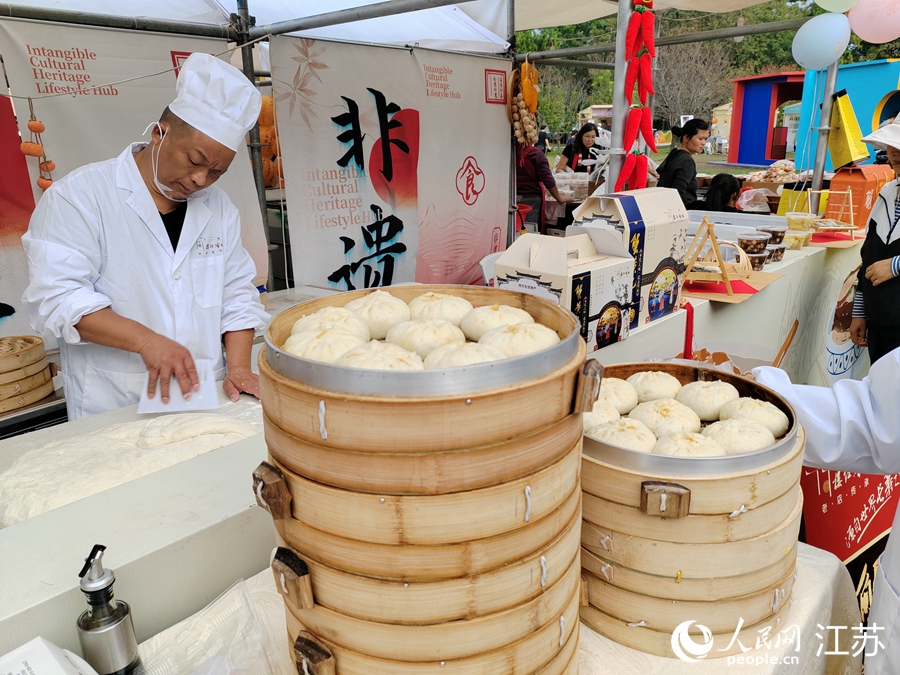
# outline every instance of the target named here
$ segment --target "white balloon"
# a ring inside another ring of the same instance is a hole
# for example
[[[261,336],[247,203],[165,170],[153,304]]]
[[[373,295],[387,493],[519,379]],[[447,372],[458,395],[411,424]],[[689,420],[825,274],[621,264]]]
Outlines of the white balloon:
[[[836,62],[844,52],[849,44],[851,34],[850,21],[845,15],[836,13],[827,13],[815,17],[802,26],[798,31],[793,41],[792,48],[793,57],[799,65],[810,70],[817,70],[825,68]]]
[[[850,10],[859,0],[816,0],[816,4],[829,12],[844,13]]]

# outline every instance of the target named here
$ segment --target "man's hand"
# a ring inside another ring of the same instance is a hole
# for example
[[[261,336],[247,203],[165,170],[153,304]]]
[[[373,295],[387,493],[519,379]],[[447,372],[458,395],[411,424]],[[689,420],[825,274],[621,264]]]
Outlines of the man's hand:
[[[229,399],[237,402],[241,393],[248,393],[260,399],[260,389],[258,376],[251,371],[250,367],[243,366],[234,369],[229,368],[226,376],[223,382],[223,388]]]
[[[877,286],[894,278],[891,268],[891,259],[881,260],[871,265],[867,268],[865,276],[873,283],[873,286]]]
[[[851,342],[856,345],[862,347],[867,346],[866,333],[866,319],[861,317],[852,318],[849,330]]]
[[[138,352],[142,358],[149,373],[148,396],[151,400],[154,397],[158,380],[162,403],[169,403],[169,387],[172,376],[178,381],[183,396],[186,400],[190,398],[191,392],[199,390],[199,380],[194,362],[189,351],[185,347],[170,339],[154,333],[142,344]]]

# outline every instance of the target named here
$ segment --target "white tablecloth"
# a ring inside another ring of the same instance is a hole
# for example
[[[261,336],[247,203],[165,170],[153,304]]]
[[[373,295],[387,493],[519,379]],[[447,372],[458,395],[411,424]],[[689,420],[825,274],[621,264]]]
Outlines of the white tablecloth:
[[[727,664],[724,658],[691,663],[645,654],[614,643],[582,624],[580,647],[580,675],[677,675],[681,673],[700,674],[757,675],[761,674],[786,675],[856,675],[860,672],[862,655],[825,656],[833,647],[823,646],[821,655],[817,655],[821,641],[816,638],[816,633],[827,637],[828,632],[817,628],[818,625],[848,627],[841,634],[849,636],[849,627],[860,624],[854,589],[846,569],[834,555],[800,543],[797,562],[798,576],[794,586],[792,606],[784,622],[785,626],[797,625],[800,630],[800,652],[795,651],[795,645],[783,645],[779,648],[752,650],[744,657],[757,656],[765,658],[764,665]],[[292,675],[297,672],[290,659],[282,599],[276,590],[272,573],[267,569],[247,581],[246,586],[259,618],[271,637],[278,655],[279,675]],[[140,647],[141,656],[145,659],[182,628],[183,622],[144,642]],[[796,657],[785,664],[785,657]]]

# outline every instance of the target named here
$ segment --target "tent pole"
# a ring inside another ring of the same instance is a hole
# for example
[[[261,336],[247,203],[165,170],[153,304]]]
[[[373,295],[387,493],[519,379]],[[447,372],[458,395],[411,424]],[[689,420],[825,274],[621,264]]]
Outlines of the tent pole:
[[[819,125],[815,129],[818,133],[816,157],[813,169],[813,176],[811,184],[810,209],[811,213],[818,213],[820,199],[821,195],[816,192],[822,190],[828,147],[828,141],[834,96],[836,89],[839,64],[837,60],[827,68]]]
[[[507,236],[507,248],[515,240],[518,229],[517,186],[516,170],[517,172],[516,149],[518,141],[515,137],[511,137],[509,144],[510,163]],[[515,42],[515,0],[507,0],[507,40],[510,44],[510,52],[514,52],[516,47]],[[516,64],[514,60],[511,65],[515,68]],[[492,281],[486,279],[486,284]]]
[[[335,25],[433,8],[459,4],[473,0],[390,0],[364,6],[345,9],[302,18],[284,21],[262,26],[250,27],[249,39],[255,39],[270,34],[274,35]]]
[[[259,126],[258,120],[249,131],[250,139],[250,151],[253,175],[262,217],[262,222],[267,248],[268,271],[267,288],[271,288],[273,279],[273,267],[271,263],[272,248],[268,224],[268,211],[266,201],[265,185],[262,162]],[[237,0],[238,17],[237,26],[237,43],[241,45],[243,71],[250,81],[255,84],[255,69],[253,61],[253,45],[248,45],[249,39],[249,30],[251,21],[247,0]]]
[[[627,28],[632,13],[631,0],[619,0],[618,5],[615,52],[615,67],[613,87],[613,107],[611,125],[611,142],[609,166],[606,179],[608,188],[616,182],[622,167],[624,159],[624,155],[629,149],[623,148],[624,138],[624,128],[627,114],[629,107],[626,100],[625,87],[625,81],[627,66],[625,50]]]
[[[674,35],[668,35],[660,38],[656,43],[657,47],[730,38],[741,36],[797,30],[813,17],[801,17],[783,21],[732,27],[707,31]],[[530,61],[537,61],[545,59],[554,59],[575,57],[600,53],[612,53],[617,51],[618,37],[616,43],[605,44],[529,53],[528,57]],[[524,61],[524,55],[517,55],[516,62]]]

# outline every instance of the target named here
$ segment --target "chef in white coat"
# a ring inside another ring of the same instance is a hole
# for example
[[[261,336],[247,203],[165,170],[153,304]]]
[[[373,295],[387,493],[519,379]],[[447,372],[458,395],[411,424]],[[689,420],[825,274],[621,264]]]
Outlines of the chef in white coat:
[[[255,266],[241,243],[239,213],[225,193],[213,185],[245,146],[245,136],[258,117],[262,97],[239,70],[208,54],[194,53],[183,63],[176,87],[176,97],[152,128],[151,142],[130,144],[117,158],[79,168],[54,184],[40,199],[22,241],[28,257],[30,281],[22,300],[35,331],[53,333],[59,340],[69,419],[74,419],[137,403],[149,372],[148,394],[168,402],[170,396],[189,396],[199,388],[195,359],[211,359],[217,381],[222,379],[225,392],[233,401],[243,392],[259,395],[258,377],[251,372],[250,354],[255,331],[264,327],[267,319],[254,284]]]

